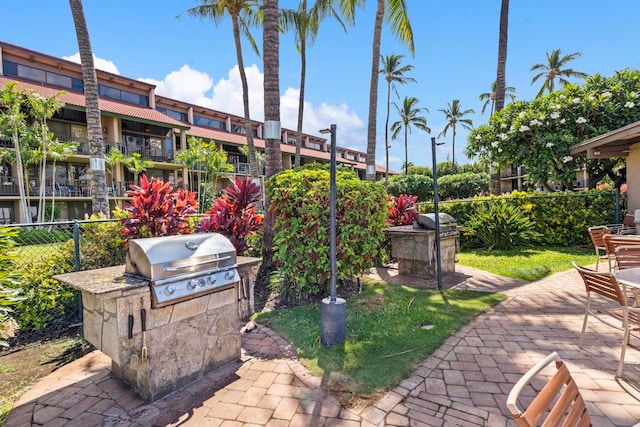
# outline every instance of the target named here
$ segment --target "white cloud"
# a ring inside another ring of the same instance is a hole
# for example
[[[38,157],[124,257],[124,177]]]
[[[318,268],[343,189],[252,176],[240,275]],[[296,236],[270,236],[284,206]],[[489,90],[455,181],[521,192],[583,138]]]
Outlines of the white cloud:
[[[187,64],[176,71],[171,72],[162,80],[140,78],[139,80],[156,85],[156,94],[240,116],[243,116],[242,88],[238,66],[233,67],[225,77],[214,84],[214,79],[206,73],[192,69]],[[321,136],[317,130],[326,128],[334,122],[337,126],[337,142],[339,146],[366,152],[366,127],[362,119],[344,103],[337,105],[325,103],[315,106],[305,100],[304,122],[303,129],[305,133]],[[264,121],[263,75],[255,64],[245,68],[249,90],[250,114],[253,120]],[[296,131],[297,123],[299,88],[287,88],[281,98],[281,121],[284,128]]]
[[[213,79],[208,74],[192,69],[187,65],[183,65],[180,70],[171,72],[162,80],[143,78],[137,79],[145,82],[156,85],[156,94],[198,105],[205,107],[213,108],[213,99],[211,95],[207,96],[213,87]]]
[[[112,61],[96,57],[94,53],[93,57],[94,59],[94,67],[97,69],[115,74],[120,74],[116,66]],[[63,59],[74,62],[80,64],[81,62],[79,53],[76,53],[70,56],[63,56]]]

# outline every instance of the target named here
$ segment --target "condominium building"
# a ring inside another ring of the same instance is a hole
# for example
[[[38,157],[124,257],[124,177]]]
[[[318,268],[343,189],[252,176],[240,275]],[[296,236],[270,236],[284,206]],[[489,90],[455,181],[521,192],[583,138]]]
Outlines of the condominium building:
[[[153,164],[144,172],[150,176],[173,182],[174,186],[195,191],[199,186],[197,179],[189,179],[187,167],[174,161],[176,153],[188,148],[188,137],[197,137],[217,145],[227,153],[229,162],[233,167],[233,173],[217,185],[221,189],[235,176],[245,176],[249,174],[248,160],[240,148],[247,145],[244,118],[227,113],[156,95],[154,85],[97,69],[101,116],[105,156],[113,147],[128,156],[136,153]],[[82,218],[91,212],[91,192],[89,176],[89,150],[81,68],[79,64],[0,41],[0,88],[11,82],[18,82],[18,87],[35,91],[47,98],[64,91],[58,98],[65,104],[47,124],[59,141],[74,141],[79,143],[77,151],[65,159],[46,164],[45,181],[41,182],[35,164],[27,167],[29,193],[35,196],[44,185],[46,197],[60,207],[62,219]],[[5,161],[0,163],[0,223],[16,222],[20,217],[16,166]],[[113,208],[127,200],[126,192],[134,180],[134,174],[122,165],[114,164],[107,171],[108,197]],[[304,134],[301,146],[301,164],[330,162],[330,145],[325,138]],[[362,179],[365,175],[367,157],[364,153],[341,147],[336,147],[338,163],[352,168]],[[292,168],[297,132],[283,128],[281,142],[283,169]],[[252,131],[257,150],[264,150],[263,123],[252,120]],[[0,142],[0,148],[15,149],[11,140],[5,136]],[[384,176],[385,168],[376,166],[378,180]],[[37,207],[33,199],[30,212],[35,216]]]

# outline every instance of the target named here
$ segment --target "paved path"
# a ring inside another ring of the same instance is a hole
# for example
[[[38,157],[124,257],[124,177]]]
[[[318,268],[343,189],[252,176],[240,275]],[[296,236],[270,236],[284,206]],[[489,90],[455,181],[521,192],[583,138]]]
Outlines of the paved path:
[[[513,426],[505,406],[506,396],[517,379],[534,364],[555,349],[566,361],[582,392],[597,427],[632,426],[640,421],[640,354],[637,341],[628,349],[623,379],[615,379],[615,373],[620,347],[620,333],[597,322],[590,323],[589,334],[582,351],[577,346],[582,323],[584,288],[576,272],[568,271],[531,283],[502,278],[458,265],[458,273],[445,276],[444,287],[500,291],[507,292],[507,299],[463,328],[417,368],[414,374],[370,406],[357,409],[344,408],[322,390],[321,379],[314,377],[299,363],[291,346],[268,328],[261,326],[243,335],[243,355],[241,360],[199,380],[154,404],[147,404],[110,374],[110,359],[96,351],[63,367],[43,379],[24,394],[9,415],[4,427],[36,425],[57,426],[295,426],[343,426],[347,427],[392,426]],[[393,282],[433,288],[434,283],[398,276],[394,269],[381,269],[371,274]]]

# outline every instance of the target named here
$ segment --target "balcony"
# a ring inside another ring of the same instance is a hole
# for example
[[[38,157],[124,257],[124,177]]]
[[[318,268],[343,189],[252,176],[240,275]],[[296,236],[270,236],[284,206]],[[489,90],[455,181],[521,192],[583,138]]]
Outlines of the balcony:
[[[2,179],[0,183],[0,196],[19,196],[18,186],[11,177],[7,177]]]

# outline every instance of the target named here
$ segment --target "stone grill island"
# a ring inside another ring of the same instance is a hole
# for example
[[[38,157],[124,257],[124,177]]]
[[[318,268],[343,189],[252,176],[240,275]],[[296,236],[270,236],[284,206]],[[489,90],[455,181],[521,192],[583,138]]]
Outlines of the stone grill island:
[[[227,363],[239,359],[241,354],[240,319],[250,314],[253,309],[253,285],[260,259],[238,256],[237,261],[237,270],[240,280],[209,293],[160,307],[153,307],[149,280],[125,274],[125,265],[54,276],[58,280],[81,291],[83,304],[83,316],[84,338],[112,359],[113,373],[136,390],[143,398],[153,402]]]
[[[429,279],[436,279],[436,250],[435,245],[436,231],[431,220],[432,215],[420,215],[419,220],[416,224],[412,225],[390,227],[384,230],[390,237],[392,248],[392,256],[398,260],[398,267],[399,273]],[[459,249],[459,232],[458,227],[454,219],[448,215],[440,213],[440,220],[441,224],[440,230],[441,266],[443,274],[455,272],[455,256]]]

